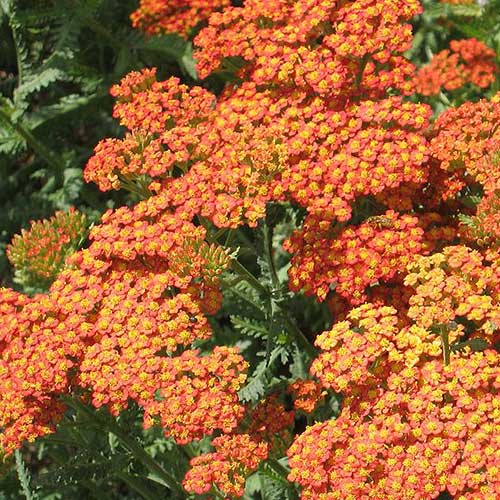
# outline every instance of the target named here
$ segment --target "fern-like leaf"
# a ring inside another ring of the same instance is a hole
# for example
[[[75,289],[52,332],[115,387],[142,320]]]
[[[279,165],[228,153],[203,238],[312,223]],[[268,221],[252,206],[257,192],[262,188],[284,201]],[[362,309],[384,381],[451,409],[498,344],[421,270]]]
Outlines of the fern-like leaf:
[[[32,489],[30,484],[31,480],[30,475],[25,465],[20,451],[16,449],[15,454],[16,469],[23,493],[27,500],[37,500],[38,496]]]
[[[25,108],[28,106],[27,99],[30,95],[43,89],[48,87],[53,83],[59,80],[67,79],[67,76],[64,72],[57,68],[49,68],[38,71],[30,72],[30,78],[16,88],[14,92],[14,103],[18,109],[22,107]]]
[[[294,485],[287,480],[286,475],[281,474],[271,466],[269,462],[264,462],[259,469],[259,475],[261,487],[261,494],[263,498],[271,500],[296,500],[298,495]],[[275,462],[280,468],[284,468],[279,462]],[[286,469],[282,472],[285,473]]]
[[[268,328],[264,322],[257,320],[239,316],[234,316],[233,314],[230,318],[233,325],[237,330],[245,335],[257,338],[266,338],[269,334]]]
[[[282,346],[278,346],[269,354],[269,359],[265,359],[258,363],[248,382],[238,393],[241,401],[248,402],[248,401],[257,402],[266,393],[272,374],[273,366],[277,359],[281,357],[284,347]]]

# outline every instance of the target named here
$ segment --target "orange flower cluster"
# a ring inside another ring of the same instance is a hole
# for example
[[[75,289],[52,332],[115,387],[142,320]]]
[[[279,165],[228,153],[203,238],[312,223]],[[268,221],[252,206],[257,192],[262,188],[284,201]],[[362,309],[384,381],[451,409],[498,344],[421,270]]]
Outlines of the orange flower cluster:
[[[377,307],[367,303],[350,311],[346,320],[336,323],[330,331],[324,332],[316,338],[316,345],[324,351],[311,364],[311,373],[320,380],[325,387],[350,395],[358,385],[377,385],[378,379],[383,375],[380,370],[385,362],[398,363],[411,367],[417,363],[423,354],[433,357],[441,355],[441,343],[439,338],[432,337],[428,330],[418,325],[403,326],[394,307]]]
[[[418,218],[407,215],[400,215],[393,211],[388,211],[382,216],[375,216],[358,226],[351,226],[338,230],[327,221],[322,221],[312,217],[306,219],[301,229],[292,234],[291,238],[284,243],[284,248],[294,254],[289,272],[291,289],[297,291],[304,289],[306,294],[314,295],[320,300],[324,300],[331,288],[354,304],[360,304],[366,300],[365,288],[378,282],[392,280],[422,248],[423,229],[418,226]]]
[[[241,55],[248,63],[243,70],[249,81],[236,88],[228,87],[213,106],[215,97],[199,87],[188,90],[175,79],[157,83],[151,70],[131,75],[112,91],[118,99],[114,114],[133,134],[126,139],[132,148],[127,155],[122,149],[123,141],[104,140],[86,168],[86,180],[95,180],[104,190],[119,186],[129,174],[167,177],[175,164],[184,175],[155,185],[167,205],[177,206],[182,217],[191,217],[200,212],[219,226],[233,227],[243,222],[253,225],[263,214],[266,201],[290,199],[325,219],[348,220],[351,214],[350,204],[357,196],[378,193],[411,181],[421,184],[425,179],[426,142],[423,133],[431,113],[427,106],[404,101],[398,96],[387,97],[388,89],[409,89],[406,81],[413,68],[400,54],[407,49],[411,40],[411,29],[402,23],[420,10],[418,2],[362,0],[339,7],[332,1],[316,0],[307,2],[280,2],[272,6],[260,1],[246,2],[244,7],[230,7],[211,16],[209,26],[198,34],[198,68],[203,77],[218,66],[224,57]]]
[[[15,269],[16,275],[16,280],[26,286],[36,286],[44,289],[53,281],[64,266],[66,257],[75,250],[79,243],[84,237],[86,229],[86,216],[72,208],[68,211],[58,211],[48,220],[32,222],[28,230],[22,230],[21,234],[15,235],[11,243],[7,248],[6,253],[8,259]]]
[[[462,324],[465,319],[475,324],[474,334],[489,337],[496,331],[497,337],[500,323],[500,271],[498,258],[489,262],[477,251],[461,246],[445,247],[442,253],[436,253],[427,257],[417,256],[408,267],[409,273],[405,279],[405,284],[415,289],[414,295],[410,298],[408,316],[423,328],[428,328],[435,324],[453,325],[454,333],[464,329]]]
[[[311,413],[328,388],[345,394],[341,417],[312,425],[289,446],[290,479],[302,486],[302,499],[433,499],[446,490],[461,499],[497,499],[500,492],[500,377],[498,352],[488,347],[497,341],[500,322],[500,257],[499,250],[446,246],[457,234],[457,209],[450,198],[463,187],[481,186],[485,196],[477,214],[494,231],[499,174],[494,155],[499,149],[500,96],[443,113],[429,131],[430,108],[394,94],[409,94],[413,67],[402,55],[411,43],[410,17],[421,11],[417,0],[359,0],[337,3],[332,0],[246,0],[243,6],[216,11],[196,38],[198,69],[203,77],[237,57],[241,85],[228,85],[218,97],[201,87],[188,88],[175,78],[157,82],[155,69],[131,73],[110,91],[117,100],[113,114],[129,132],[123,139],[102,140],[85,168],[85,180],[95,182],[102,191],[124,187],[142,198],[137,204],[106,212],[90,233],[89,247],[73,254],[46,294],[28,298],[6,289],[0,289],[0,449],[9,454],[23,442],[51,431],[64,410],[59,396],[83,391],[95,407],[107,406],[115,416],[133,400],[144,410],[144,426],[159,425],[180,444],[215,433],[214,452],[193,458],[183,485],[190,493],[242,497],[247,476],[264,460],[281,456],[290,444],[295,413],[286,409],[275,394],[247,409],[237,398],[249,365],[234,347],[219,346],[202,354],[203,342],[212,335],[206,315],[216,313],[222,302],[219,278],[231,259],[204,228],[256,227],[269,202],[290,202],[306,213],[301,226],[283,244],[291,255],[290,288],[325,300],[332,289],[337,293],[330,303],[340,320],[315,340],[321,352],[311,364],[310,375],[320,381],[296,381],[290,388],[297,409]],[[171,29],[186,31],[202,17],[229,2],[192,2],[143,2],[133,21],[151,33]],[[468,80],[484,85],[491,55],[473,40],[451,45]]]
[[[230,127],[220,136],[221,131],[215,131],[204,137],[198,147],[211,152],[205,159],[194,164],[186,174],[172,181],[165,190],[158,195],[167,205],[176,207],[179,216],[188,220],[200,215],[210,220],[218,227],[237,227],[245,223],[253,227],[265,214],[266,203],[274,198],[272,186],[280,172],[284,170],[288,157],[287,150],[279,139],[274,139],[271,131],[264,126],[250,127],[234,132]]]
[[[0,327],[0,449],[7,455],[11,453],[24,441],[33,441],[39,436],[53,431],[64,410],[64,405],[50,396],[50,392],[67,388],[67,371],[73,364],[67,357],[68,351],[60,348],[57,341],[63,332],[53,330],[58,322],[52,317],[48,317],[41,321],[48,304],[36,298],[32,299],[8,289],[0,289],[0,312],[2,319]],[[34,326],[35,334],[31,337],[30,332]]]
[[[419,69],[414,78],[415,91],[421,95],[428,96],[438,94],[442,88],[449,91],[455,90],[470,82],[480,88],[486,88],[494,82],[498,68],[495,62],[496,52],[475,38],[461,40],[454,40],[450,42],[450,50],[446,49],[434,55],[430,63]]]
[[[245,479],[251,474],[268,455],[267,443],[262,442],[256,443],[249,434],[235,434],[233,435],[223,435],[214,439],[212,443],[215,448],[215,452],[206,454],[193,458],[190,463],[191,467],[184,478],[183,485],[188,492],[200,495],[210,492],[214,484],[223,495],[227,495],[231,498],[240,498],[244,495]]]
[[[137,177],[148,176],[145,180],[156,177],[164,178],[169,176],[175,165],[185,168],[191,157],[189,151],[207,131],[202,125],[214,99],[214,95],[199,87],[190,89],[175,77],[161,83],[156,81],[156,70],[145,69],[140,72],[132,72],[123,79],[120,84],[111,87],[111,93],[117,100],[113,113],[114,117],[120,120],[120,124],[131,131],[124,139],[105,139],[98,144],[84,171],[84,177],[87,182],[96,182],[102,191],[132,186]]]
[[[131,14],[130,18],[134,27],[142,30],[149,35],[153,35],[171,32],[178,33],[185,36],[200,22],[205,20],[212,12],[230,4],[230,0],[141,0],[138,9]]]
[[[440,346],[432,332],[416,324],[401,328],[395,309],[366,304],[350,312],[348,320],[338,323],[318,337],[316,345],[323,350],[312,366],[311,373],[319,378],[324,386],[345,393],[344,408],[339,418],[312,425],[294,441],[288,451],[290,470],[289,479],[303,486],[301,499],[379,499],[397,500],[418,498],[432,500],[445,490],[461,499],[494,499],[500,492],[498,471],[500,456],[500,399],[497,394],[500,388],[499,355],[493,350],[453,355],[451,365],[446,365],[439,360]]]
[[[70,393],[77,387],[88,389],[93,406],[107,405],[115,415],[133,399],[143,408],[145,425],[160,423],[168,435],[183,443],[220,429],[228,433],[237,426],[245,410],[238,400],[237,393],[244,381],[247,364],[233,348],[219,347],[205,357],[190,349],[192,342],[209,338],[211,331],[203,311],[215,311],[220,303],[218,276],[227,265],[229,258],[218,246],[204,242],[204,230],[164,212],[156,218],[147,208],[147,201],[130,208],[125,207],[106,214],[101,225],[91,229],[91,246],[72,255],[68,261],[69,265],[52,284],[47,295],[39,295],[29,299],[8,290],[2,290],[0,345],[2,352],[0,368],[0,445],[8,454],[26,440],[50,431],[63,410],[58,396]],[[185,267],[185,256],[192,258],[193,266]]]
[[[237,393],[246,379],[246,370],[248,366],[236,349],[218,345],[210,355],[200,357],[197,351],[187,351],[176,357],[166,359],[164,365],[156,374],[159,393],[160,401],[150,399],[143,405],[146,411],[146,420],[149,415],[158,416],[161,426],[166,429],[166,435],[173,436],[178,443],[187,443],[211,434],[218,428],[225,433],[229,433],[236,428],[245,410],[239,402]],[[150,423],[155,423],[153,418]]]
[[[411,27],[402,23],[421,11],[421,7],[418,2],[360,0],[340,5],[331,0],[310,0],[298,2],[287,0],[271,3],[260,0],[246,1],[243,7],[228,7],[223,12],[213,14],[209,19],[209,26],[196,37],[195,43],[199,48],[195,55],[200,76],[205,77],[221,65],[226,57],[240,57],[249,64],[247,71],[251,80],[259,84],[273,82],[281,87],[298,88],[309,87],[313,93],[340,96],[357,87],[361,95],[380,95],[380,89],[390,87],[406,90],[411,89],[404,79],[413,72],[413,66],[398,55],[409,48],[411,41]]]
[[[294,418],[294,412],[286,411],[276,394],[271,394],[252,408],[248,408],[245,419],[243,419],[238,433],[222,435],[211,441],[216,451],[193,458],[190,462],[191,467],[184,478],[183,485],[188,492],[199,494],[211,492],[213,485],[225,495],[235,498],[240,498],[244,495],[245,479],[258,467],[260,463],[270,457],[281,457],[291,442],[290,428],[293,424]]]
[[[324,387],[345,394],[343,411],[338,419],[312,425],[295,440],[287,452],[291,471],[289,479],[302,485],[302,499],[435,499],[440,493],[447,492],[457,499],[496,499],[500,493],[499,469],[500,445],[498,434],[500,427],[500,359],[497,351],[490,348],[499,341],[499,249],[473,250],[463,246],[446,246],[441,250],[440,234],[448,241],[456,233],[452,227],[446,228],[446,217],[429,212],[420,216],[419,226],[425,229],[420,248],[408,261],[408,274],[404,280],[406,299],[395,309],[382,304],[394,302],[389,293],[401,290],[392,283],[374,289],[370,296],[389,294],[375,305],[367,303],[353,310],[336,295],[331,307],[341,319],[332,329],[318,336],[315,344],[322,350],[311,366],[311,374],[320,380]],[[482,101],[445,112],[437,121],[432,141],[433,165],[442,172],[461,172],[461,178],[470,185],[481,184],[485,194],[476,218],[482,217],[484,207],[491,207],[488,220],[493,231],[498,177],[494,152],[499,150],[496,125],[499,99],[496,95],[490,102]],[[308,253],[312,266],[303,268],[304,274],[326,260],[335,261],[328,253],[316,261],[310,258],[320,251],[321,244]],[[325,224],[321,232],[339,241],[345,228]],[[367,220],[382,229],[390,223],[379,217]],[[314,243],[317,237],[312,231],[305,241]],[[428,251],[439,252],[425,257]]]
[[[477,211],[475,216],[468,218],[461,228],[461,234],[464,239],[472,242],[481,248],[486,246],[498,248],[500,245],[500,221],[499,217],[500,211],[500,190],[496,190],[485,195],[476,208]]]
[[[451,108],[440,115],[436,120],[430,145],[430,150],[433,158],[439,162],[440,167],[458,178],[461,182],[456,191],[467,183],[480,183],[487,194],[500,188],[500,168],[495,156],[500,150],[500,131],[497,124],[500,119],[500,92],[488,100],[483,99],[476,103],[467,102],[457,108]]]
[[[254,407],[248,410],[247,413],[249,423],[245,430],[258,441],[265,441],[268,445],[270,455],[282,456],[291,441],[290,429],[293,424],[295,413],[292,411],[287,411],[279,400],[278,395],[274,393],[262,400]]]
[[[289,386],[288,391],[294,399],[294,408],[302,411],[306,413],[312,413],[319,404],[321,404],[326,393],[323,389],[322,385],[315,381],[310,379],[298,379]]]

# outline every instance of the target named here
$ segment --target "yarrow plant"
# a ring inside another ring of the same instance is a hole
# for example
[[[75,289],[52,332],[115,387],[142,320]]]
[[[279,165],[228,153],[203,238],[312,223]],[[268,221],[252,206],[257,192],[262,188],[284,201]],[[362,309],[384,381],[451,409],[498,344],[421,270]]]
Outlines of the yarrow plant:
[[[39,221],[33,221],[29,229],[14,237],[6,252],[8,258],[15,270],[15,280],[26,287],[44,288],[52,282],[62,270],[65,264],[65,258],[74,251],[85,237],[87,223],[85,215],[71,208],[68,212],[61,211],[57,212],[49,220]]]
[[[415,78],[415,91],[425,96],[437,94],[443,89],[450,91],[457,90],[468,82],[480,88],[486,88],[495,81],[495,74],[498,70],[495,60],[496,53],[482,42],[474,38],[460,40],[451,40],[450,49],[446,49],[435,55],[429,64],[419,69]]]
[[[124,446],[169,488],[172,498],[225,498],[378,499],[496,499],[500,493],[500,376],[498,343],[500,339],[499,145],[500,94],[451,108],[432,121],[433,110],[413,93],[428,95],[429,78],[442,60],[456,71],[461,85],[470,81],[482,89],[494,82],[494,53],[475,39],[452,42],[450,50],[419,71],[404,55],[412,43],[411,19],[422,11],[418,1],[360,0],[338,3],[328,0],[244,1],[243,6],[193,0],[182,4],[144,1],[131,19],[149,34],[177,31],[185,37],[200,20],[205,24],[194,38],[197,71],[204,84],[189,86],[176,77],[162,79],[154,68],[131,72],[110,89],[116,102],[112,114],[126,130],[122,138],[106,138],[97,144],[83,175],[103,192],[122,189],[131,192],[130,204],[106,211],[84,240],[51,249],[65,263],[47,276],[46,292],[31,297],[5,287],[0,294],[0,445],[4,455],[57,430],[68,416],[82,411],[95,425],[103,425],[103,409]],[[183,476],[174,480],[154,458],[119,429],[125,412],[133,410],[145,430],[161,430],[164,442],[184,456]],[[231,73],[228,83],[215,91],[207,82]],[[432,87],[457,88],[447,74]],[[33,244],[24,233],[14,241],[12,249]],[[17,258],[16,265],[28,270],[34,260]],[[126,476],[144,497],[146,490]]]

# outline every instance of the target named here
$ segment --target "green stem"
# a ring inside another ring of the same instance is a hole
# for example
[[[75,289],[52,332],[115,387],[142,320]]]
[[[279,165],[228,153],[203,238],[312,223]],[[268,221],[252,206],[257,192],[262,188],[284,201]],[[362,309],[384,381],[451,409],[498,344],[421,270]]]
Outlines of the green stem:
[[[288,313],[275,302],[275,305],[282,315],[286,327],[289,332],[295,339],[299,347],[301,347],[308,355],[311,359],[315,358],[317,354],[315,349],[302,332],[288,315]],[[241,275],[252,287],[258,291],[267,295],[269,294],[269,290],[265,287],[241,264],[234,259],[231,264],[234,271]]]
[[[120,183],[122,188],[132,193],[137,195],[140,199],[140,200],[144,200],[151,197],[152,193],[148,190],[128,179],[122,178],[124,177],[119,176]]]
[[[280,308],[287,329],[295,338],[297,345],[305,351],[311,360],[317,358],[317,351],[304,334],[293,321],[284,310]]]
[[[311,359],[315,358],[317,354],[315,349],[301,331],[289,317],[286,311],[274,301],[274,306],[280,311],[283,316],[287,330],[294,337],[297,344],[300,347],[308,354]],[[261,284],[258,279],[237,260],[233,258],[231,265],[232,270],[251,285],[256,291],[266,296],[270,293],[269,289]],[[275,270],[270,247],[271,243],[268,233],[268,241],[266,246],[270,262],[269,264],[274,270],[272,279],[275,286],[279,291],[279,279]],[[207,232],[207,239],[210,243],[215,241],[211,234],[210,222],[200,216],[199,218],[200,222]]]
[[[355,80],[355,84],[356,88],[359,88],[361,84],[363,76],[364,71],[368,62],[370,55],[366,54],[361,58],[360,63],[360,67],[358,72],[356,75]]]
[[[226,498],[220,491],[217,487],[218,486],[213,485],[211,490],[210,493],[212,495],[216,498],[220,500],[225,500]]]
[[[267,295],[270,291],[260,283],[255,276],[248,271],[240,262],[236,260],[232,260],[231,265],[232,269],[244,279],[256,290],[260,293]]]
[[[115,426],[109,426],[109,431],[116,435],[123,445],[129,449],[137,459],[143,463],[150,472],[160,477],[167,486],[171,489],[173,493],[182,498],[184,495],[183,489],[174,476],[164,469],[164,467],[160,464],[139,445],[136,441],[125,434]]]
[[[125,44],[123,40],[118,39],[93,17],[90,15],[85,15],[84,18],[85,23],[89,29],[98,35],[103,39],[107,41],[112,48],[117,52],[124,48],[130,51],[130,47]]]
[[[287,480],[287,477],[289,473],[289,470],[281,464],[278,460],[270,459],[265,462],[277,473],[285,480]]]
[[[120,471],[115,474],[115,475],[124,482],[132,489],[141,495],[144,499],[149,500],[157,500],[157,495],[146,487],[141,479],[138,479],[136,476]]]
[[[67,397],[64,397],[64,402],[74,409],[83,413],[93,420],[98,427],[104,428],[115,435],[121,442],[134,456],[138,460],[152,473],[159,477],[163,482],[177,497],[181,498],[185,495],[182,487],[178,482],[174,476],[167,471],[132,438],[122,432],[120,428],[115,423],[103,421],[90,409],[78,400]]]
[[[190,443],[188,443],[181,447],[189,459],[196,457],[197,455],[196,451],[194,450],[192,444]]]
[[[230,229],[227,234],[224,244],[225,247],[230,247],[230,245],[231,245],[235,235],[235,231],[231,229]]]
[[[218,241],[221,236],[229,230],[226,228],[219,228],[215,234],[214,233],[213,239],[216,241]],[[230,229],[229,231],[231,231]]]
[[[266,222],[263,229],[264,235],[264,245],[265,257],[271,272],[271,277],[273,285],[274,290],[278,292],[281,288],[281,286],[272,255],[272,232]]]
[[[0,107],[0,119],[10,127],[24,139],[32,150],[38,155],[44,159],[46,163],[52,166],[57,175],[58,181],[62,181],[63,173],[65,166],[63,162],[31,133],[21,122],[13,122],[8,114],[4,109]]]
[[[449,365],[450,363],[450,353],[451,351],[449,341],[449,332],[447,328],[446,327],[442,327],[440,333],[441,340],[442,344],[443,354],[443,361],[444,365]]]

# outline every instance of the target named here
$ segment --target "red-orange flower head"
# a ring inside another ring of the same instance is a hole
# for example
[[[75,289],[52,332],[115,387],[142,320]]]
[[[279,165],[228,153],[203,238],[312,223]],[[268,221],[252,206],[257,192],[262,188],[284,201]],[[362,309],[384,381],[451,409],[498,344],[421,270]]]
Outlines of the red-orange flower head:
[[[405,284],[413,288],[415,292],[409,301],[410,306],[408,314],[417,324],[425,328],[440,324],[454,324],[456,320],[468,320],[475,325],[474,335],[485,336],[491,340],[498,336],[500,324],[500,278],[498,262],[487,262],[479,252],[463,246],[452,246],[444,248],[442,253],[437,253],[427,257],[419,256],[408,266],[409,273],[405,279]]]
[[[415,76],[414,83],[416,92],[426,96],[438,94],[442,88],[450,91],[458,89],[469,82],[481,88],[485,88],[492,84],[495,80],[498,69],[495,62],[496,52],[475,38],[460,40],[454,40],[450,42],[450,50],[446,49],[436,54],[428,65],[422,66]]]
[[[315,380],[307,379],[298,379],[289,386],[288,391],[294,399],[294,408],[302,411],[306,413],[312,413],[318,405],[322,403],[326,393],[323,389],[323,386]]]
[[[393,211],[388,211],[382,216],[374,216],[358,226],[349,226],[343,229],[333,226],[327,221],[322,221],[312,217],[307,218],[302,228],[294,233],[284,244],[284,248],[293,254],[291,266],[289,270],[290,288],[294,291],[304,290],[307,295],[314,295],[320,300],[324,300],[332,287],[336,292],[354,304],[361,304],[366,298],[365,288],[380,281],[392,280],[422,248],[423,229],[419,227],[417,218],[409,215],[400,215]]]
[[[266,2],[261,0],[245,1],[244,7],[228,7],[223,12],[213,14],[209,20],[209,26],[201,31],[194,41],[199,48],[195,54],[199,76],[204,77],[219,67],[225,58],[238,56],[248,63],[246,70],[253,81],[259,84],[272,82],[289,87],[307,87],[319,94],[344,94],[349,87],[358,86],[369,96],[377,88],[389,86],[406,89],[405,79],[411,72],[412,66],[398,55],[409,48],[411,41],[411,27],[402,23],[422,10],[418,2],[358,0],[341,4],[331,0],[319,0]],[[356,74],[360,67],[363,74],[362,81],[356,81]]]
[[[420,498],[432,500],[445,490],[464,499],[493,499],[500,488],[498,472],[500,386],[499,353],[491,349],[476,353],[467,348],[453,355],[449,365],[440,360],[440,340],[432,331],[417,324],[404,326],[393,308],[366,304],[350,311],[346,320],[335,324],[331,330],[322,333],[315,343],[322,351],[311,366],[311,374],[319,378],[324,386],[344,393],[343,410],[338,418],[312,425],[297,437],[287,452],[291,471],[289,478],[302,486],[302,499],[336,499],[381,498],[395,500]]]
[[[209,492],[214,484],[223,494],[233,498],[241,498],[244,494],[246,478],[257,468],[261,461],[267,458],[268,452],[266,443],[254,441],[252,437],[247,434],[236,434],[232,435],[223,435],[214,439],[212,443],[216,452],[204,454],[190,460],[191,467],[184,478],[183,485],[188,492],[201,495]]]
[[[483,99],[475,103],[467,102],[457,108],[451,108],[442,113],[435,122],[430,147],[431,155],[446,172],[459,177],[461,184],[457,186],[457,192],[467,183],[479,182],[483,187],[485,192],[488,193],[500,188],[500,165],[495,156],[500,152],[500,129],[498,125],[500,118],[500,93],[498,93],[489,100]]]
[[[124,187],[134,191],[134,183],[139,182],[139,186],[147,188],[152,178],[169,178],[175,165],[185,171],[192,155],[192,150],[206,131],[204,124],[210,111],[214,98],[213,94],[199,87],[190,88],[180,83],[179,79],[174,77],[162,82],[156,81],[156,69],[144,69],[140,72],[132,72],[111,88],[111,93],[117,100],[112,114],[130,131],[123,139],[105,139],[98,144],[84,171],[84,177],[87,182],[95,182],[102,191]]]
[[[498,436],[500,403],[499,392],[499,354],[491,350],[455,358],[452,365],[446,366],[437,358],[416,367],[403,369],[386,376],[379,386],[366,391],[360,388],[357,404],[350,410],[348,401],[339,418],[313,424],[297,437],[287,452],[291,471],[288,478],[302,486],[301,498],[305,500],[355,500],[363,498],[381,498],[391,500],[432,500],[445,490],[461,500],[494,500],[500,490],[500,477],[498,472],[500,441]]]
[[[141,0],[139,8],[131,14],[130,18],[134,27],[146,32],[149,35],[154,35],[171,32],[175,32],[181,35],[186,36],[192,28],[196,26],[199,22],[203,21],[213,12],[230,4],[230,0]]]

